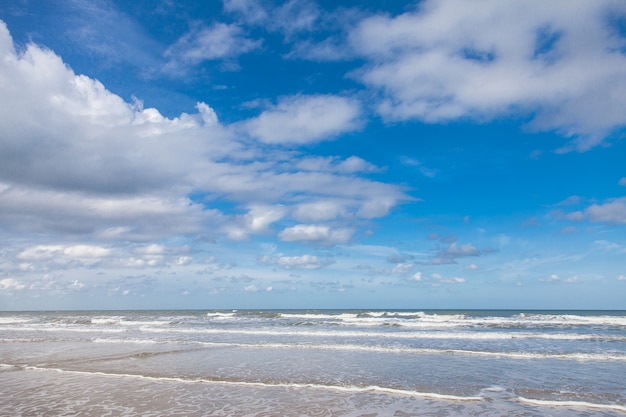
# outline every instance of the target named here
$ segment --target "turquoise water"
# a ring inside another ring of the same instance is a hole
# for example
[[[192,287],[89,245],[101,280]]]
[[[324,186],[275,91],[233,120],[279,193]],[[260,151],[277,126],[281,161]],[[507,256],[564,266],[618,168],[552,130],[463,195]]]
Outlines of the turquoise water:
[[[2,312],[0,320],[0,415],[97,415],[360,416],[625,416],[626,408],[626,311],[479,311],[268,310],[221,311],[104,311],[82,312]]]

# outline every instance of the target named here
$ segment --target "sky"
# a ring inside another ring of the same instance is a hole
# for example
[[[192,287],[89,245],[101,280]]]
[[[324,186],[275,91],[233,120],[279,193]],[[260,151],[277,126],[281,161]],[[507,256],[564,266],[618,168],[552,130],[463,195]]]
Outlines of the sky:
[[[626,309],[626,2],[619,0],[476,0],[370,1],[258,0],[134,1],[106,0],[0,1],[0,310],[79,309],[390,308],[429,309]]]

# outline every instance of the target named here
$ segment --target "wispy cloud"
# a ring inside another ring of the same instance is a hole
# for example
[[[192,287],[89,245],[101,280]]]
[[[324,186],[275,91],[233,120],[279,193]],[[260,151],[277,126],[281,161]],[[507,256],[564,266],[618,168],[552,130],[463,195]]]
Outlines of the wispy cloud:
[[[202,26],[194,27],[180,38],[164,52],[169,61],[164,68],[165,73],[175,73],[185,72],[190,65],[197,65],[205,61],[231,61],[240,55],[261,47],[261,41],[247,38],[242,28],[234,24],[217,23],[207,27]]]

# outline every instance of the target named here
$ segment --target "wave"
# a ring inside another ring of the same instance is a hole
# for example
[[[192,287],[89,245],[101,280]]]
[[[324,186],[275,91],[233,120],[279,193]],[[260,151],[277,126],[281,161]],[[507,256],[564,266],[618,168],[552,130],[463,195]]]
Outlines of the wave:
[[[153,376],[137,374],[68,370],[57,368],[4,364],[0,364],[0,369],[5,369],[41,372],[53,372],[80,375],[113,378],[124,378],[146,380],[164,383],[205,384],[257,388],[280,388],[320,390],[354,394],[363,393],[420,398],[431,400],[454,402],[474,402],[493,401],[490,395],[485,396],[484,390],[478,395],[466,396],[446,394],[372,385],[365,386],[345,385],[336,385],[313,383],[283,382],[267,382],[234,380],[215,378],[193,378],[158,376]],[[605,404],[582,401],[532,399],[524,397],[511,395],[503,400],[530,404],[545,407],[578,407],[588,409],[599,409],[626,412],[626,407],[618,404]]]
[[[133,326],[146,326],[151,325],[158,326],[169,325],[172,323],[169,318],[158,320],[132,320],[125,317],[107,317],[103,318],[91,318],[91,324],[98,325],[110,325]]]
[[[103,314],[91,315],[81,311],[74,314],[52,315],[19,317],[15,315],[0,317],[0,326],[16,326],[22,324],[60,326],[127,327],[150,326],[161,326],[166,327],[183,325],[204,326],[212,323],[227,324],[255,323],[259,322],[284,327],[297,326],[303,323],[311,325],[337,325],[361,328],[368,327],[377,328],[381,326],[423,330],[463,328],[476,329],[520,330],[527,329],[574,329],[579,328],[626,329],[626,312],[617,312],[613,314],[597,313],[583,313],[495,312],[488,311],[472,312],[381,311],[333,311],[319,310],[305,311],[245,310],[234,310],[230,311],[208,311],[180,314],[169,312],[162,314],[158,312],[139,312],[111,315]]]
[[[84,327],[71,326],[61,325],[57,326],[41,325],[34,325],[24,326],[23,325],[16,327],[0,326],[0,331],[7,331],[15,332],[13,331],[26,332],[65,332],[88,333],[122,333],[126,331],[124,328],[112,328]]]
[[[0,325],[11,324],[20,324],[27,323],[31,321],[31,319],[20,317],[0,317]]]
[[[437,348],[423,348],[404,346],[367,345],[343,344],[277,343],[270,342],[258,343],[224,342],[188,341],[166,341],[150,339],[103,339],[99,338],[92,341],[96,343],[144,344],[157,344],[174,343],[210,347],[230,347],[254,349],[301,349],[324,350],[402,354],[431,355],[451,354],[455,355],[476,356],[516,359],[530,360],[543,359],[573,360],[578,361],[603,361],[626,362],[626,355],[621,354],[572,352],[568,353],[545,353],[510,351],[489,351]]]
[[[296,320],[324,324],[335,324],[353,326],[391,326],[421,328],[451,328],[456,327],[485,328],[566,328],[585,326],[598,326],[615,328],[626,328],[626,315],[619,315],[601,314],[593,315],[546,313],[533,313],[529,312],[492,314],[488,312],[472,313],[439,313],[419,311],[316,311],[295,311],[291,312],[269,311],[233,311],[228,313],[216,312],[206,313],[209,320],[238,321],[254,318],[261,319],[280,319],[287,322]]]
[[[396,332],[374,332],[335,330],[330,331],[302,330],[290,330],[286,328],[281,328],[277,330],[255,330],[233,329],[203,328],[171,328],[167,329],[144,327],[140,331],[151,333],[176,333],[199,334],[220,334],[266,336],[289,336],[312,337],[360,338],[408,339],[444,340],[448,339],[463,340],[500,340],[533,339],[566,340],[605,342],[626,342],[626,336],[603,335],[593,334],[574,334],[564,333],[554,334],[519,332],[510,333],[496,332]]]
[[[577,333],[549,333],[495,330],[467,331],[423,331],[417,330],[385,331],[347,330],[338,327],[331,330],[315,330],[311,327],[294,329],[293,327],[277,327],[273,329],[242,329],[207,327],[196,327],[164,326],[163,322],[143,321],[125,322],[121,325],[98,326],[56,325],[43,324],[39,325],[0,326],[0,331],[10,332],[43,332],[112,333],[117,334],[124,333],[134,326],[137,331],[145,333],[214,335],[275,336],[293,336],[305,338],[316,338],[320,337],[331,338],[386,339],[409,340],[461,340],[484,341],[497,340],[501,341],[512,340],[531,340],[578,341],[603,342],[626,342],[626,335],[612,335],[591,333],[587,334]]]
[[[626,406],[619,405],[615,404],[599,404],[582,401],[565,401],[545,400],[531,399],[523,397],[517,397],[518,401],[530,404],[543,406],[562,407],[577,407],[599,409],[613,410],[615,411],[626,412]]]
[[[457,349],[418,348],[398,346],[380,346],[345,344],[304,344],[282,343],[250,343],[206,342],[195,342],[205,346],[223,346],[247,348],[261,348],[314,349],[325,350],[379,352],[388,353],[417,354],[447,354],[466,355],[518,359],[551,359],[585,361],[613,361],[626,362],[626,355],[582,353],[544,353],[522,352],[488,351],[480,351]]]
[[[92,340],[95,343],[109,343],[113,344],[117,343],[130,344],[140,344],[138,345],[147,344],[164,344],[169,342],[163,340],[145,339],[125,339],[103,338],[97,338]]]
[[[192,378],[157,376],[152,376],[137,374],[133,374],[67,370],[59,368],[52,368],[33,366],[8,365],[0,364],[0,367],[6,366],[13,368],[19,368],[29,371],[55,372],[79,375],[100,376],[118,378],[128,378],[148,380],[163,382],[169,382],[199,384],[208,384],[225,385],[260,388],[286,388],[309,389],[323,390],[352,393],[376,393],[401,396],[417,397],[453,401],[482,401],[484,398],[477,396],[461,396],[428,392],[423,392],[371,385],[367,386],[356,386],[328,385],[313,383],[303,383],[291,382],[287,383],[232,380],[224,379]]]

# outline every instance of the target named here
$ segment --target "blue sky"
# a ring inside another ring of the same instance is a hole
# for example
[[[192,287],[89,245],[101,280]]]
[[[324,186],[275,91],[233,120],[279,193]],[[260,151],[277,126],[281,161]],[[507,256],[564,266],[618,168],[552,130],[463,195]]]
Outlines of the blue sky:
[[[1,2],[0,8],[0,309],[167,308],[528,308],[626,309],[626,3],[619,1],[482,1],[360,2],[241,0],[132,2],[99,0]]]

